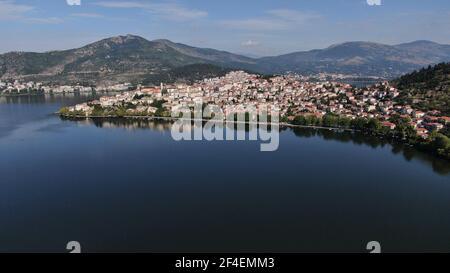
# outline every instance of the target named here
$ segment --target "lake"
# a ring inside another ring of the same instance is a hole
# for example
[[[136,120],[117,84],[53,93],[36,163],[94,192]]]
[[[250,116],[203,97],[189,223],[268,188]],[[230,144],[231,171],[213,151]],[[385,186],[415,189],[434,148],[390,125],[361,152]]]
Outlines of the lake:
[[[79,241],[84,252],[364,252],[368,241],[380,241],[383,252],[450,252],[450,162],[438,159],[410,148],[354,133],[307,129],[285,129],[280,133],[280,147],[276,152],[260,153],[260,143],[247,141],[174,141],[171,136],[170,123],[147,121],[99,120],[64,121],[54,114],[60,107],[88,100],[94,96],[71,94],[49,96],[0,97],[0,252],[67,252],[65,248],[68,241]]]

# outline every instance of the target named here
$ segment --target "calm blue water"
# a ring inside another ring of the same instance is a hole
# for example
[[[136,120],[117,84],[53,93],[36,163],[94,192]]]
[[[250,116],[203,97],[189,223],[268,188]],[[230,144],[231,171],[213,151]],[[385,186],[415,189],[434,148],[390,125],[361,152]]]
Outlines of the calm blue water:
[[[281,133],[279,151],[270,153],[261,153],[257,142],[176,142],[171,139],[169,124],[148,122],[116,122],[64,121],[52,114],[63,105],[71,105],[87,99],[83,96],[0,98],[0,252],[65,252],[66,242],[76,240],[82,244],[83,251],[130,252],[238,252],[246,251],[269,252],[364,252],[367,241],[378,240],[386,252],[450,251],[450,163],[436,159],[409,149],[354,134],[341,134],[325,131],[287,129]]]

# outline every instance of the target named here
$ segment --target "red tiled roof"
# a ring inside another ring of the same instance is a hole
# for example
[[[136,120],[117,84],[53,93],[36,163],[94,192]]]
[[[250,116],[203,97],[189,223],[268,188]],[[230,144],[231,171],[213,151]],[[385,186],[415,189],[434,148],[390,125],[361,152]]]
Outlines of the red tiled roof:
[[[382,125],[388,127],[393,127],[397,126],[393,123],[388,121],[384,121],[383,123],[382,121]]]

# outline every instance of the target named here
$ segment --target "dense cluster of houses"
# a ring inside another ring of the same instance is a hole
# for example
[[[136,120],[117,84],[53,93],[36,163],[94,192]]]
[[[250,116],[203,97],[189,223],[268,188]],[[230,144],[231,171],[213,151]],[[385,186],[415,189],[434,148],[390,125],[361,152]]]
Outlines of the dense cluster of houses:
[[[110,85],[96,86],[98,87],[83,86],[78,84],[76,85],[48,85],[41,82],[34,82],[32,81],[24,82],[17,80],[12,80],[8,81],[0,81],[0,94],[4,94],[8,95],[15,94],[45,93],[49,94],[53,93],[57,94],[66,93],[74,93],[78,92],[82,93],[98,91],[98,92],[111,91],[126,91],[130,89],[132,85],[129,83],[125,83]]]
[[[165,100],[164,106],[167,110],[182,106],[191,107],[199,103],[213,104],[222,108],[224,112],[228,111],[239,112],[252,107],[257,109],[266,108],[278,111],[281,116],[291,120],[300,115],[313,115],[320,118],[327,113],[333,113],[353,119],[359,117],[376,118],[382,121],[383,126],[395,129],[396,125],[388,121],[394,115],[399,115],[410,118],[411,124],[420,136],[427,137],[430,131],[442,129],[446,123],[450,121],[449,117],[443,116],[437,111],[424,112],[414,109],[410,105],[398,105],[393,101],[400,93],[386,81],[366,88],[355,88],[348,84],[330,81],[318,82],[309,82],[306,77],[295,75],[279,76],[268,78],[246,73],[241,71],[227,73],[224,77],[206,79],[191,85],[187,84],[180,84],[162,85],[158,87],[147,87],[139,86],[136,90],[109,97],[103,97],[95,101],[74,106],[70,110],[82,111],[89,115],[93,110],[93,105],[99,105],[103,107],[113,107],[127,105],[133,105],[129,110],[129,114],[142,113],[152,115],[157,109],[151,106],[154,101]]]

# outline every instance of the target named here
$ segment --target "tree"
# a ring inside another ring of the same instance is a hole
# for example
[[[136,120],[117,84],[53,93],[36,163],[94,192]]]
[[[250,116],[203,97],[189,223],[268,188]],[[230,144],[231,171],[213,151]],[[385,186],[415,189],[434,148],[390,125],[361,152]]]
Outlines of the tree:
[[[365,118],[361,118],[359,117],[351,121],[351,127],[358,130],[363,130],[365,128],[367,121]]]
[[[127,115],[126,108],[120,107],[115,110],[115,115],[118,117],[123,117]]]
[[[63,116],[64,116],[68,115],[70,111],[69,110],[67,107],[63,107],[59,110],[59,114]]]
[[[103,116],[104,114],[104,109],[99,105],[97,104],[93,106],[92,116]]]
[[[447,158],[445,159],[450,159],[450,138],[440,133],[434,132],[430,135],[430,137],[431,141],[430,146],[433,152],[442,157]]]
[[[306,116],[300,115],[302,116],[296,116],[293,121],[293,124],[296,125],[307,125],[307,121],[305,117]]]
[[[338,126],[338,120],[339,120],[337,115],[331,113],[327,113],[327,114],[323,116],[322,121],[322,125],[328,127],[334,127]]]
[[[381,130],[382,126],[381,122],[377,119],[371,118],[371,120],[370,118],[366,124],[365,123],[365,128],[370,131],[375,133],[379,133]]]
[[[450,137],[450,122],[449,124],[445,124],[447,125],[439,132],[442,133],[444,135],[448,137]]]
[[[160,109],[158,108],[162,108],[164,103],[166,103],[166,101],[164,100],[155,100],[150,106]]]

